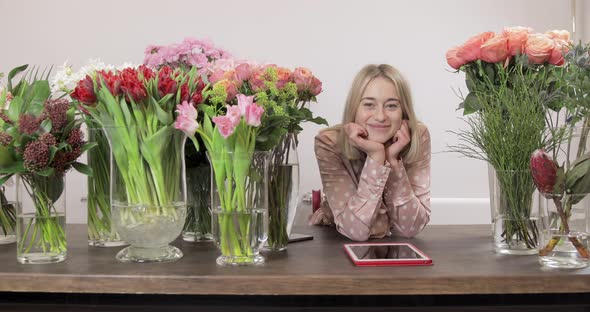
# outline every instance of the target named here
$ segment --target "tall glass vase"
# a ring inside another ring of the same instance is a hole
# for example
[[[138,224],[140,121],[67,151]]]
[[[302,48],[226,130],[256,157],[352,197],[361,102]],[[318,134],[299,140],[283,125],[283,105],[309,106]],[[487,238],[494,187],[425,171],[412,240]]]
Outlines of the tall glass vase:
[[[5,244],[14,243],[16,240],[16,193],[13,176],[0,187],[0,244]]]
[[[217,258],[216,262],[220,265],[255,265],[264,263],[265,259],[259,253],[267,239],[268,223],[267,215],[268,209],[268,164],[269,152],[239,153],[228,152],[224,153],[213,153],[208,150],[208,155],[212,169],[211,178],[212,229],[215,243],[221,251],[222,255]]]
[[[294,220],[298,203],[299,185],[299,161],[297,149],[298,143],[297,135],[293,133],[287,133],[281,140],[272,152],[271,157],[269,171],[269,207],[268,211],[269,215],[269,229],[267,245],[270,250],[275,251],[286,250],[291,230]]]
[[[193,167],[187,167],[186,171],[187,187],[187,215],[182,234],[183,240],[188,242],[205,241],[211,241],[213,238],[211,230],[211,210],[210,203],[211,197],[210,193],[211,187],[211,168],[207,163]]]
[[[17,216],[17,261],[24,264],[49,263],[63,262],[66,258],[67,252],[66,232],[65,225],[66,220],[65,191],[65,177],[61,175],[43,176],[31,173],[16,174]]]
[[[490,165],[489,170],[490,182],[490,200],[492,215],[492,227],[494,252],[501,254],[508,254],[521,255],[536,254],[538,245],[539,235],[538,221],[539,213],[539,204],[537,198],[535,189],[530,170],[516,171],[518,170],[495,170]]]
[[[88,128],[88,138],[89,142],[94,142],[98,144],[87,152],[87,158],[88,166],[93,170],[93,176],[87,176],[88,193],[87,198],[88,228],[88,242],[90,246],[103,247],[112,247],[125,245],[112,225],[111,215],[110,194],[110,184],[111,152],[106,133],[98,125],[91,122],[87,122]]]
[[[105,127],[112,150],[111,189],[112,220],[119,235],[130,246],[120,251],[115,257],[122,262],[162,262],[179,260],[183,254],[179,249],[170,245],[181,233],[186,218],[186,189],[184,155],[184,146],[186,135],[172,126],[167,126],[148,138],[144,138],[133,128]]]

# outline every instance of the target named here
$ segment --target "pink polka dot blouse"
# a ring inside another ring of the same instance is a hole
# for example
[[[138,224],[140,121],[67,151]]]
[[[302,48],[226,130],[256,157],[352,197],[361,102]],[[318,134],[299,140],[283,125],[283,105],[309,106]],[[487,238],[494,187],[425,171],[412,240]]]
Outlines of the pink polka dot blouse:
[[[336,142],[337,131],[324,131],[315,137],[315,151],[323,186],[327,201],[310,217],[310,224],[329,224],[333,222],[340,233],[353,240],[364,241],[370,238],[380,238],[394,234],[409,237],[417,235],[428,223],[430,219],[430,169],[431,151],[430,136],[427,128],[421,124],[418,129],[421,142],[420,153],[415,162],[408,163],[401,161],[392,166],[380,164],[368,157],[358,160],[350,160],[345,157]]]

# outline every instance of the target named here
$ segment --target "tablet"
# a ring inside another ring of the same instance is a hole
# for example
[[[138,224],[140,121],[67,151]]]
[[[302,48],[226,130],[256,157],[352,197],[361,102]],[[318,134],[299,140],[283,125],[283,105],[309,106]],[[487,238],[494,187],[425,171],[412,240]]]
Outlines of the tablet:
[[[405,266],[428,265],[432,265],[432,260],[425,254],[413,245],[408,243],[355,243],[353,244],[345,244],[344,248],[346,252],[355,265],[360,266]]]

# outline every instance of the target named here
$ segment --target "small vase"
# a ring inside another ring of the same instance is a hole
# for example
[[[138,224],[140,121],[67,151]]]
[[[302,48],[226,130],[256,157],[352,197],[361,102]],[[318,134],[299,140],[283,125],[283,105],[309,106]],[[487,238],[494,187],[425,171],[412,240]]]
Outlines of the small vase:
[[[522,255],[529,255],[537,253],[539,231],[537,223],[538,219],[538,205],[536,193],[530,170],[515,171],[509,170],[495,170],[490,166],[489,172],[490,180],[490,200],[492,215],[492,226],[494,251],[499,254]]]
[[[12,177],[1,186],[0,187],[0,244],[5,244],[14,243],[16,240],[16,191],[14,181]]]
[[[183,240],[188,242],[209,241],[213,240],[213,236],[211,232],[211,216],[210,199],[211,181],[210,177],[211,173],[211,169],[209,165],[200,165],[195,167],[187,167],[186,171],[187,187],[187,215],[182,234]]]
[[[539,250],[539,262],[544,266],[556,268],[580,268],[587,267],[590,263],[590,258],[589,219],[588,214],[590,207],[590,198],[589,194],[541,194],[541,205],[542,227]]]
[[[137,136],[135,130],[119,127],[107,127],[106,130],[112,151],[110,193],[111,191],[112,220],[116,230],[124,241],[130,245],[116,254],[116,259],[122,262],[164,262],[179,260],[183,255],[179,249],[169,244],[180,235],[186,218],[186,189],[184,155],[184,146],[186,135],[172,126],[168,126],[158,130],[156,134],[148,138]]]
[[[267,248],[272,251],[281,251],[287,249],[289,237],[296,213],[298,203],[299,181],[299,162],[297,148],[298,144],[297,135],[293,133],[287,133],[281,140],[272,152],[271,157],[269,171],[269,207],[268,211],[269,217],[269,231],[268,235]]]
[[[543,227],[541,232],[539,254],[539,261],[543,266],[555,268],[581,268],[586,267],[590,264],[589,239],[590,220],[588,215],[590,211],[590,196],[586,187],[578,188],[568,184],[562,194],[553,194],[541,193],[540,197],[542,222]],[[575,176],[574,172],[587,171],[587,167],[573,166],[590,151],[590,139],[589,141],[590,128],[573,126],[567,129],[566,138],[555,151],[555,157],[558,164],[562,164],[566,177],[566,184],[570,177]],[[586,172],[586,176],[580,177],[575,185],[583,185],[590,173]]]
[[[58,263],[66,259],[67,251],[66,232],[65,225],[66,221],[65,190],[65,177],[61,175],[55,175],[47,177],[31,173],[16,174],[17,218],[17,261],[24,264]]]
[[[88,141],[98,143],[95,147],[91,149],[87,153],[87,158],[88,166],[92,168],[93,172],[93,176],[87,176],[88,186],[87,206],[88,220],[88,242],[90,246],[101,247],[112,247],[126,245],[125,241],[122,241],[112,225],[110,197],[110,166],[111,156],[109,144],[106,134],[102,128],[92,127],[99,126],[88,121]]]
[[[212,153],[208,151],[208,156],[211,164],[212,190],[211,194],[212,212],[212,230],[215,243],[223,254],[216,259],[217,265],[256,265],[263,264],[265,260],[259,253],[267,239],[268,223],[268,199],[267,195],[268,189],[267,181],[269,152],[239,153],[230,152],[221,154]]]

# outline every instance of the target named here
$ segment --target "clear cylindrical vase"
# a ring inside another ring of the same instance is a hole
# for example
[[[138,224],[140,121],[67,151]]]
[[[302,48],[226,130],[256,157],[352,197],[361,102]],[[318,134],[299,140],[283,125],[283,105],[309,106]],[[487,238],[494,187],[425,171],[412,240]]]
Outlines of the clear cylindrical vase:
[[[580,268],[587,267],[590,263],[589,240],[589,222],[590,196],[587,194],[551,194],[541,193],[541,202],[542,229],[540,237],[539,254],[539,262],[544,266],[556,268]]]
[[[501,254],[528,255],[537,253],[537,248],[539,241],[539,230],[538,226],[539,208],[535,186],[533,182],[530,170],[495,170],[490,166],[489,174],[490,198],[492,217],[493,247],[495,252]]]
[[[263,264],[265,260],[259,253],[267,239],[268,223],[268,184],[268,166],[269,152],[239,153],[230,152],[218,153],[208,151],[208,155],[212,169],[211,178],[212,229],[215,243],[222,253],[215,262],[220,265],[254,265]]]
[[[117,260],[124,262],[164,262],[179,260],[183,255],[179,249],[169,244],[180,235],[186,218],[186,189],[184,155],[184,146],[186,135],[172,126],[167,126],[150,135],[137,133],[135,128],[130,129],[119,127],[105,128],[112,151],[111,174],[111,188],[112,221],[122,240],[130,245],[116,255]]]
[[[188,242],[209,241],[213,239],[211,228],[211,208],[210,204],[211,196],[210,192],[211,188],[211,166],[203,164],[193,167],[187,167],[186,171],[187,187],[187,215],[182,234],[183,240]]]
[[[93,170],[93,175],[87,177],[87,182],[88,192],[86,204],[87,204],[88,224],[88,242],[90,246],[103,247],[112,247],[125,245],[126,243],[122,241],[112,225],[110,197],[110,183],[111,153],[109,143],[105,131],[101,128],[95,127],[99,125],[87,121],[88,127],[88,141],[98,144],[87,152],[87,160],[88,166]]]
[[[57,263],[65,260],[67,253],[66,230],[66,204],[65,177],[61,175],[43,176],[32,173],[16,174],[17,218],[17,261],[24,264]]]
[[[566,129],[566,139],[561,142],[559,148],[555,149],[553,156],[563,169],[565,177],[565,187],[562,193],[555,194],[547,193],[541,193],[540,200],[541,205],[542,227],[539,251],[539,261],[543,266],[555,268],[580,268],[587,267],[590,263],[589,243],[590,225],[590,197],[588,187],[588,183],[590,175],[587,164],[589,162],[587,154],[590,150],[590,128],[573,126]],[[585,121],[586,127],[590,121],[586,117]]]
[[[269,169],[269,206],[268,210],[269,228],[267,248],[273,251],[280,251],[286,249],[294,220],[298,203],[299,187],[299,161],[297,149],[298,144],[297,135],[293,133],[289,133],[284,135],[280,142],[272,151]]]
[[[14,243],[16,240],[16,189],[14,181],[15,177],[10,177],[0,188],[0,244],[5,244]]]

